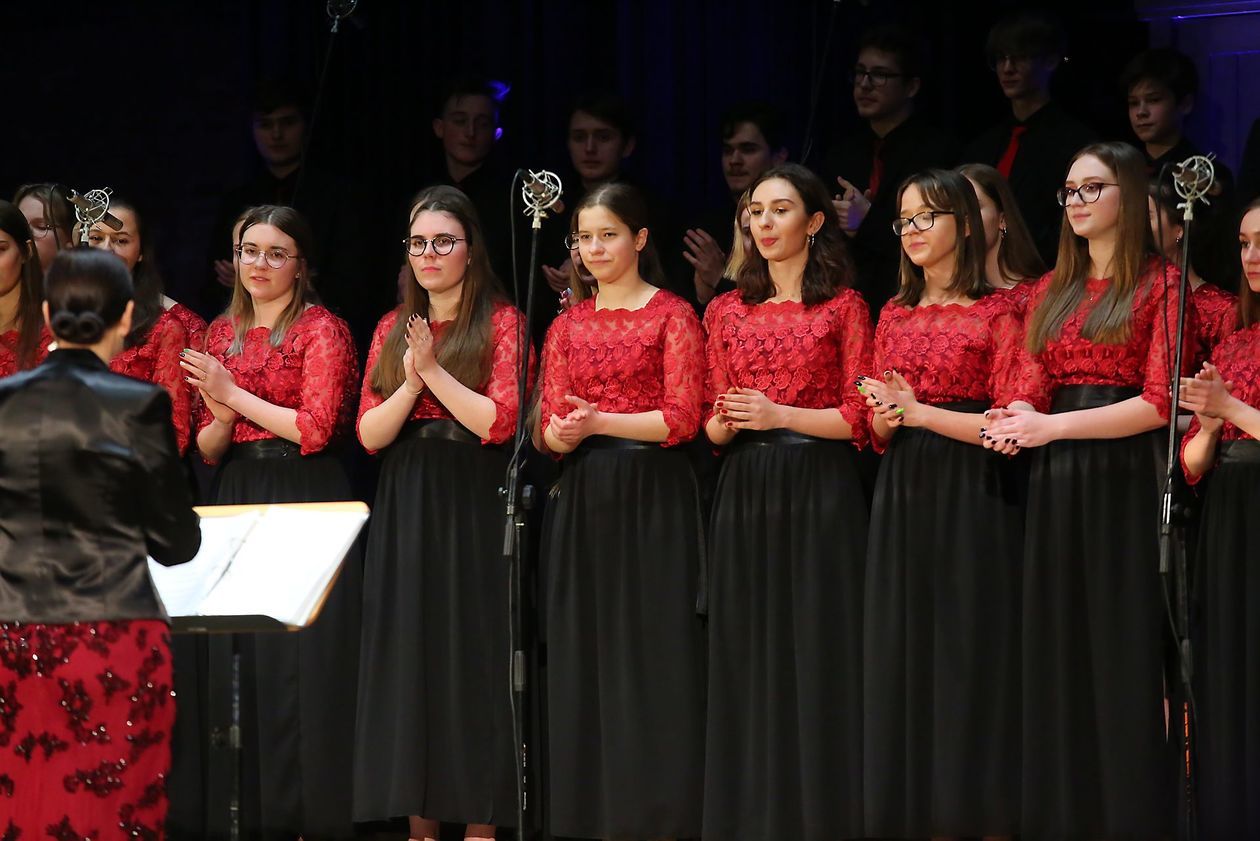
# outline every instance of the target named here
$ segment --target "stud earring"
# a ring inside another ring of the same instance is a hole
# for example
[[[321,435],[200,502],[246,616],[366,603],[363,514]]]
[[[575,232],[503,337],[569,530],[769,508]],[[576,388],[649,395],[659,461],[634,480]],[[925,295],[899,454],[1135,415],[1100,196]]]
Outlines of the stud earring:
[[[809,233],[807,242],[809,247],[813,247],[815,243],[815,234]]]
[[[1000,238],[1005,240],[1007,233],[1007,228],[1003,225],[1000,229]]]

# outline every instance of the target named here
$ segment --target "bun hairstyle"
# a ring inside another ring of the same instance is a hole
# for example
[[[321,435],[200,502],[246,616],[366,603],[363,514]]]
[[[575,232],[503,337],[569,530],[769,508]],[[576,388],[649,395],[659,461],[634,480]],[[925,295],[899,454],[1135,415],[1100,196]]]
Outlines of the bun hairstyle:
[[[96,249],[79,248],[59,252],[52,262],[45,280],[45,299],[48,306],[51,330],[58,339],[72,344],[91,345],[101,340],[107,329],[117,324],[134,295],[130,274],[122,260],[112,254]]]

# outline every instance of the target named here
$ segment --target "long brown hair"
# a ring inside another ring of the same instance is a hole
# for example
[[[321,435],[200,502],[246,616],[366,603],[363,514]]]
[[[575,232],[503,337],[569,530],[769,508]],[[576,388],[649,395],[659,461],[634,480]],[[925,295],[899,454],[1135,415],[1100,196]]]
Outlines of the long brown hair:
[[[918,189],[925,203],[931,210],[950,214],[955,217],[954,267],[946,291],[973,299],[978,299],[991,291],[984,274],[985,249],[982,217],[975,191],[965,177],[957,171],[930,169],[907,178],[898,189],[896,204],[899,213],[904,194],[912,186]],[[921,299],[926,285],[923,268],[914,263],[901,248],[900,265],[900,289],[894,301],[902,306],[915,307]]]
[[[1040,278],[1047,269],[1039,253],[1007,180],[996,168],[983,164],[967,164],[956,169],[981,189],[1005,219],[1006,227],[998,246],[998,264],[1003,277],[1023,281]]]
[[[1238,327],[1249,327],[1254,324],[1260,323],[1260,295],[1252,290],[1245,274],[1240,267],[1240,283],[1238,295]],[[1244,209],[1239,219],[1239,229],[1241,229],[1241,221],[1247,214],[1260,209],[1260,197],[1249,203]]]
[[[25,217],[15,204],[0,200],[0,229],[14,239],[16,246],[21,252],[18,305],[16,315],[18,338],[16,352],[18,369],[23,370],[33,367],[38,350],[43,322],[41,306],[43,298],[43,274],[30,227]]]
[[[14,194],[13,204],[18,205],[29,196],[39,201],[43,209],[45,222],[51,226],[54,238],[59,250],[71,246],[73,242],[72,234],[76,219],[73,207],[67,197],[67,189],[62,185],[54,183],[33,183],[20,186]]]
[[[132,201],[115,193],[110,195],[109,208],[114,209],[120,208],[130,211],[136,219],[136,235],[140,242],[140,258],[132,271],[134,306],[131,329],[124,340],[124,348],[131,348],[144,343],[151,329],[164,311],[163,300],[164,283],[156,262],[156,239],[150,226],[146,224],[146,218]]]
[[[309,305],[320,303],[312,282],[314,258],[314,236],[305,218],[296,210],[290,207],[273,205],[262,205],[251,209],[242,220],[238,240],[234,245],[239,247],[244,241],[246,232],[253,226],[263,224],[274,226],[294,240],[300,253],[298,270],[294,282],[292,298],[271,329],[269,340],[273,347],[280,346],[287,331],[300,317]],[[255,314],[252,298],[243,285],[241,271],[237,271],[232,296],[226,313],[233,328],[234,338],[227,355],[235,355],[243,352],[245,335],[255,326]]]
[[[491,268],[481,224],[474,205],[464,193],[451,186],[439,185],[422,190],[412,202],[407,232],[421,212],[447,213],[462,226],[470,261],[465,271],[457,312],[453,322],[444,329],[434,348],[438,364],[462,384],[472,389],[480,389],[489,378],[492,355],[492,317],[496,307],[506,299],[499,281]],[[430,314],[429,293],[417,282],[409,260],[406,270],[409,278],[395,323],[386,338],[376,365],[370,375],[373,390],[382,395],[392,394],[406,380],[402,361],[406,346],[407,321],[415,313],[428,320]]]
[[[1124,344],[1130,335],[1133,299],[1154,250],[1147,206],[1147,179],[1145,159],[1134,147],[1118,141],[1087,145],[1073,157],[1069,165],[1086,156],[1095,157],[1113,172],[1121,194],[1110,285],[1082,324],[1081,336],[1100,344]],[[1027,329],[1027,347],[1033,353],[1041,352],[1049,339],[1058,336],[1064,322],[1077,310],[1084,298],[1090,263],[1088,241],[1074,233],[1069,224],[1062,224],[1055,270],[1045,297],[1032,314]]]
[[[834,297],[840,288],[852,286],[854,274],[837,213],[826,188],[816,174],[799,164],[789,163],[769,168],[751,184],[748,193],[750,198],[759,184],[772,179],[786,180],[801,197],[807,218],[819,212],[824,214],[824,223],[814,235],[814,242],[808,249],[808,256],[802,279],[802,302],[807,306],[820,304]],[[776,292],[766,259],[754,245],[735,279],[744,303],[755,304],[763,302],[774,296]]]
[[[645,230],[649,234],[644,248],[638,252],[638,271],[641,278],[651,285],[660,288],[665,286],[665,276],[649,223],[649,209],[641,191],[623,182],[606,182],[588,193],[579,201],[571,216],[570,237],[576,237],[581,211],[596,207],[604,207],[629,228],[632,237]],[[579,252],[573,251],[574,257],[571,261],[570,283],[571,299],[574,305],[592,296],[597,286],[582,280]]]

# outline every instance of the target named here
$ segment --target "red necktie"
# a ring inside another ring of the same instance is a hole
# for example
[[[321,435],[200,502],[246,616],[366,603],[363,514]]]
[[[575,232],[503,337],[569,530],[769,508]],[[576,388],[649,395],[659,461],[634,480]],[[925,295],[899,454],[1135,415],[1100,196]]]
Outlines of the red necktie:
[[[996,166],[998,170],[1004,177],[1009,179],[1012,168],[1019,149],[1021,136],[1027,131],[1027,126],[1018,124],[1013,127],[1008,145]]]
[[[875,138],[873,142],[873,153],[872,166],[869,180],[868,195],[868,199],[873,201],[878,193],[882,179],[884,168],[884,163],[882,159],[882,147],[884,144],[884,138]]]

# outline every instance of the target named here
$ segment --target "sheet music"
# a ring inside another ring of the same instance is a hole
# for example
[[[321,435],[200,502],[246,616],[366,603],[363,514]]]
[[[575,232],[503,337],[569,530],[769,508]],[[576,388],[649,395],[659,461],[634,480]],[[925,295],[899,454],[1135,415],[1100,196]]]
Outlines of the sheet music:
[[[262,516],[262,511],[253,511],[244,514],[228,517],[203,518],[200,523],[202,539],[199,551],[192,561],[174,566],[163,566],[152,558],[148,560],[151,577],[169,616],[184,616],[197,615],[205,598],[220,581],[232,560]]]

